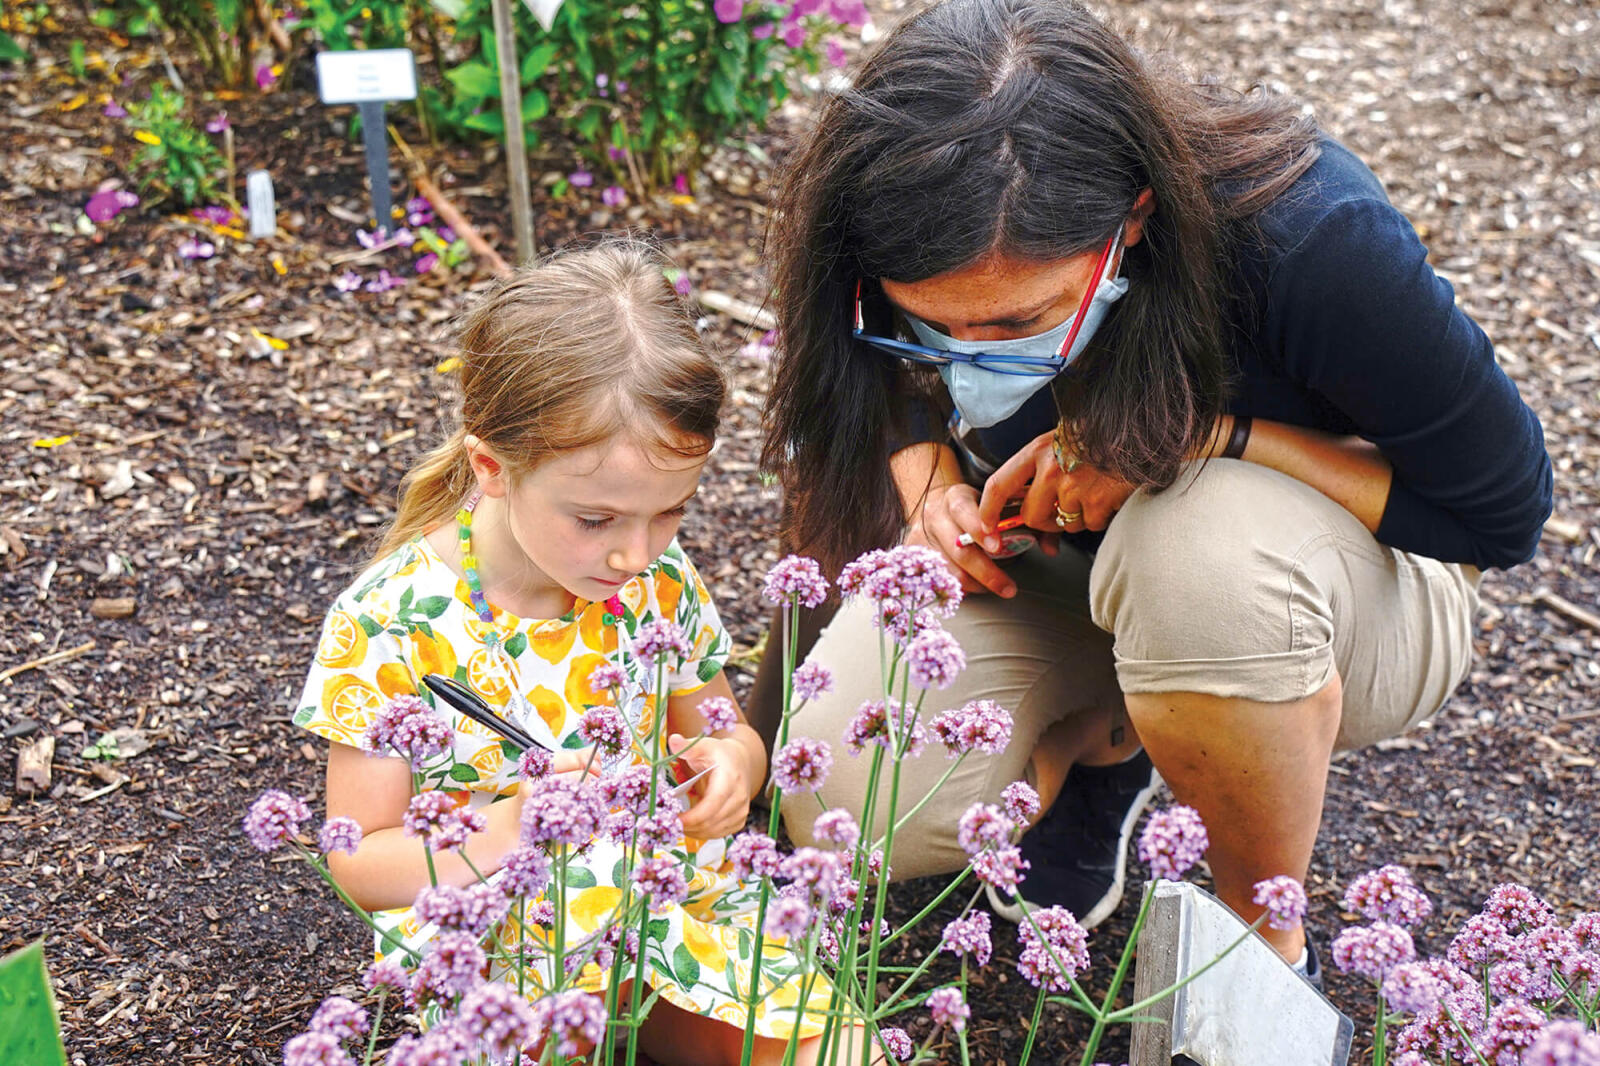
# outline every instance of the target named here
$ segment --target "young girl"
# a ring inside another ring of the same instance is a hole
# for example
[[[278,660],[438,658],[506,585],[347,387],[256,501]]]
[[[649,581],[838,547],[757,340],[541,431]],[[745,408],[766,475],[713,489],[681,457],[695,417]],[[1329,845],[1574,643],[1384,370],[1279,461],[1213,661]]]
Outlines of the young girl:
[[[706,589],[674,538],[715,438],[725,385],[652,251],[634,243],[618,242],[552,259],[500,286],[467,315],[459,336],[463,418],[452,436],[407,474],[397,517],[373,565],[339,596],[329,615],[294,721],[331,742],[327,771],[327,815],[354,817],[365,833],[355,853],[329,855],[331,872],[351,897],[410,945],[425,941],[434,931],[408,909],[431,875],[422,843],[401,828],[414,780],[408,761],[362,751],[361,736],[385,701],[406,694],[434,701],[422,678],[438,673],[465,684],[502,714],[558,749],[551,773],[598,772],[575,733],[586,708],[616,702],[611,691],[593,692],[589,675],[603,662],[623,669],[624,710],[639,737],[650,738],[652,671],[629,654],[634,634],[653,620],[673,620],[693,645],[680,668],[669,671],[665,731],[672,752],[703,732],[702,701],[732,694],[721,668],[731,645]],[[694,869],[686,902],[652,918],[645,979],[661,995],[642,1031],[642,1048],[661,1063],[738,1062],[745,1024],[757,891],[731,874],[722,838],[743,828],[750,799],[765,781],[765,750],[742,716],[735,725],[699,740],[684,756],[694,771],[708,769],[682,818],[685,835],[674,848]],[[438,883],[467,886],[499,869],[518,841],[524,794],[497,736],[438,703],[453,728],[452,749],[424,764],[423,782],[481,810],[488,823],[464,848],[431,856]],[[601,838],[568,868],[567,921],[574,935],[593,932],[624,894],[616,879],[620,847]],[[777,1061],[794,1026],[801,986],[793,954],[766,952],[767,972],[791,975],[757,1010],[756,1061]],[[524,974],[493,975],[535,993],[532,961]],[[825,1010],[830,986],[818,979],[807,1002]],[[814,1055],[820,1024],[808,1014],[801,1030]],[[599,992],[607,977],[591,968],[579,984]]]

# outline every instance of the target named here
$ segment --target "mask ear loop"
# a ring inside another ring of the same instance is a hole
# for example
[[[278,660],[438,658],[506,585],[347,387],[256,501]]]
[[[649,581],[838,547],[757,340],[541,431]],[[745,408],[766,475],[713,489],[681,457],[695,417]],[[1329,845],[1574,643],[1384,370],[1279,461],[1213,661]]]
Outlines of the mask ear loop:
[[[1087,315],[1087,309],[1091,306],[1114,247],[1120,239],[1123,229],[1120,225],[1118,230],[1108,241],[1097,260],[1094,270],[1091,286],[1081,302],[1078,310],[1074,315],[1074,321],[1058,352],[1058,359],[1065,363],[1074,341]]]

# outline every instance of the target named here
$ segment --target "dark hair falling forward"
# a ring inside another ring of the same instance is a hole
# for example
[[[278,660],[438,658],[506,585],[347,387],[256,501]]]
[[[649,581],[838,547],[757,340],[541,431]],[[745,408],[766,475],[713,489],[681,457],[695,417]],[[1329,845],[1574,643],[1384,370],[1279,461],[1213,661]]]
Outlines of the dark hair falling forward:
[[[1115,232],[1144,188],[1154,191],[1155,211],[1123,262],[1132,287],[1072,369],[1055,380],[1055,396],[1081,456],[1134,484],[1164,488],[1208,435],[1224,397],[1228,368],[1221,345],[1235,237],[1256,211],[1282,193],[1318,156],[1315,124],[1287,99],[1224,92],[1159,71],[1073,0],[948,0],[902,22],[863,63],[852,88],[829,100],[785,169],[770,246],[782,347],[768,403],[764,463],[786,486],[787,542],[836,568],[860,551],[898,540],[904,516],[887,468],[893,394],[920,375],[850,338],[856,278],[919,281],[973,264],[992,252],[1044,263],[1093,251]]]

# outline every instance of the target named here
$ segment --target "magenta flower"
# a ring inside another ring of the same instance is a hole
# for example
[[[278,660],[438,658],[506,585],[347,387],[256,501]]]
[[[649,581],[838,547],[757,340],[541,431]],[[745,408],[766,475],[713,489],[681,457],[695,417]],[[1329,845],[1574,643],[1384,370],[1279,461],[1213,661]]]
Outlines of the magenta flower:
[[[866,23],[868,15],[864,0],[829,0],[829,14],[836,21],[846,26],[859,27]]]
[[[464,847],[471,835],[487,828],[486,815],[459,804],[449,794],[438,790],[430,790],[414,795],[401,819],[405,835],[420,837],[431,848],[437,850],[452,850]]]
[[[107,117],[116,118],[124,118],[128,116],[128,111],[114,100],[107,102],[103,109],[102,113]]]
[[[961,602],[962,592],[959,582],[940,553],[921,546],[901,545],[893,548],[870,551],[844,567],[836,584],[843,596],[863,596],[876,606],[876,624],[906,645],[936,619],[951,616]]]
[[[826,779],[832,763],[831,751],[826,743],[820,740],[802,737],[791,741],[776,752],[772,760],[772,775],[776,785],[786,793],[817,792]]]
[[[860,828],[850,812],[842,808],[836,808],[825,811],[817,816],[813,825],[813,837],[817,840],[843,848],[852,848],[860,839]]]
[[[1017,781],[1007,786],[1002,792],[1002,803],[1006,816],[1019,826],[1030,826],[1041,810],[1041,800],[1036,790],[1025,782]]]
[[[1489,1016],[1485,1029],[1483,1053],[1490,1062],[1518,1062],[1522,1052],[1530,1047],[1549,1019],[1543,1012],[1525,1001],[1513,999],[1497,1005]]]
[[[678,195],[690,195],[690,189],[687,174],[683,172],[679,172],[674,175],[673,184],[674,192]]]
[[[303,823],[311,818],[311,811],[304,801],[280,790],[273,789],[263,792],[252,804],[243,820],[244,831],[256,848],[263,852],[273,851],[298,834]]]
[[[732,730],[739,724],[739,712],[733,701],[725,697],[712,697],[702,701],[697,707],[705,722],[703,733],[707,736]]]
[[[808,608],[814,608],[826,601],[829,591],[828,583],[815,559],[806,556],[791,554],[775,564],[766,576],[763,592],[764,599],[777,606],[787,606],[797,603]]]
[[[228,117],[227,113],[224,109],[214,116],[206,122],[205,127],[206,131],[213,134],[221,133],[229,129],[231,124]]]
[[[478,882],[466,887],[444,884],[424,888],[418,895],[414,904],[415,913],[422,921],[436,923],[441,929],[461,931],[480,938],[505,918],[511,901],[500,888],[487,882]]]
[[[991,923],[990,915],[983,911],[973,911],[966,916],[951,920],[943,929],[939,950],[950,952],[958,957],[971,955],[979,966],[986,965],[992,954]]]
[[[406,279],[392,275],[386,268],[380,268],[378,276],[374,279],[366,283],[366,291],[380,293],[405,285]]]
[[[321,828],[318,839],[320,850],[327,855],[335,851],[343,851],[349,854],[355,854],[364,835],[360,824],[353,818],[342,816],[328,819]]]
[[[1415,884],[1407,870],[1401,866],[1390,864],[1362,874],[1352,881],[1343,898],[1344,908],[1360,913],[1370,921],[1388,921],[1411,929],[1432,915],[1433,906],[1430,900]]]
[[[914,1052],[913,1042],[905,1030],[894,1027],[881,1028],[879,1035],[884,1049],[897,1061],[905,1061],[911,1058]]]
[[[361,289],[363,282],[362,277],[354,271],[348,269],[343,273],[335,278],[333,284],[338,291],[347,293]]]
[[[309,1027],[311,1031],[328,1033],[339,1040],[352,1040],[371,1030],[366,1010],[346,997],[336,995],[325,998],[312,1017]]]
[[[671,906],[681,903],[688,895],[688,886],[679,861],[669,855],[658,855],[644,860],[634,869],[633,878],[641,896],[649,901],[649,908],[652,913],[661,913]]]
[[[626,160],[628,151],[624,148],[616,145],[609,145],[607,148],[608,159],[614,163],[620,163]]]
[[[726,24],[738,22],[742,18],[744,4],[742,0],[713,0],[713,10],[719,22]]]
[[[966,657],[956,638],[941,627],[930,627],[911,640],[906,649],[908,672],[912,684],[921,689],[946,689],[954,682],[966,665]]]
[[[868,744],[875,744],[895,753],[897,736],[901,738],[904,754],[912,757],[919,753],[925,742],[925,734],[913,708],[896,700],[892,707],[881,700],[865,701],[847,726],[843,739],[853,755],[858,755]]]
[[[756,40],[764,40],[769,38],[774,34],[776,27],[774,23],[770,22],[762,22],[751,28],[750,33],[751,37]]]
[[[434,220],[434,212],[430,201],[423,197],[413,197],[406,202],[405,209],[407,226],[419,227],[431,224]],[[449,240],[440,233],[441,239]]]
[[[1514,945],[1513,939],[1498,919],[1485,912],[1471,917],[1465,921],[1448,947],[1447,956],[1450,962],[1466,971],[1508,959],[1511,955]]]
[[[828,63],[835,68],[844,68],[848,62],[848,56],[843,46],[837,39],[829,38],[824,45],[825,56]]]
[[[177,249],[179,257],[186,260],[197,260],[208,259],[214,256],[216,250],[214,244],[192,237],[180,243]]]
[[[964,813],[958,822],[958,843],[970,855],[974,856],[985,849],[1003,847],[1011,844],[1016,826],[997,805],[979,802],[971,805]]]
[[[259,90],[264,91],[278,80],[279,75],[271,65],[263,64],[255,68],[254,77]]]
[[[417,274],[422,274],[427,273],[434,269],[438,264],[440,260],[437,254],[431,251],[426,253],[417,259],[414,264],[414,269]]]
[[[530,780],[544,777],[549,774],[552,765],[553,757],[550,752],[538,747],[534,747],[524,751],[518,759],[518,774],[524,779]]]
[[[824,905],[835,896],[842,882],[848,880],[844,866],[844,860],[840,853],[804,846],[782,859],[779,871],[780,876],[791,879],[792,884],[785,890],[791,892],[805,891],[812,902],[818,905]]]
[[[960,756],[976,750],[991,754],[998,754],[1004,751],[1009,743],[1013,723],[1012,716],[998,704],[988,699],[971,700],[960,708],[942,712],[929,725],[936,739],[945,745],[950,757]],[[913,647],[926,638],[920,637],[913,643]]]
[[[596,666],[590,673],[588,677],[588,684],[591,691],[597,693],[618,690],[626,684],[626,674],[621,666],[613,662],[607,661]]]
[[[625,813],[633,817],[642,817],[649,813],[652,774],[650,766],[643,764],[633,764],[610,776],[602,779],[598,786],[601,800],[607,808],[619,808]]]
[[[813,913],[808,903],[798,896],[785,894],[773,899],[769,905],[764,928],[766,935],[794,940],[803,940],[812,925]]]
[[[827,668],[818,663],[807,661],[797,668],[793,675],[794,694],[802,701],[808,701],[816,698],[833,689],[833,676]]]
[[[970,1016],[970,1010],[958,988],[947,986],[935,990],[929,994],[925,1002],[936,1027],[948,1027],[957,1032],[963,1031]]]
[[[1153,876],[1176,881],[1200,860],[1209,846],[1209,838],[1202,820],[1193,808],[1183,805],[1175,805],[1151,815],[1141,835],[1139,846],[1139,857],[1149,865]]]
[[[594,181],[594,177],[592,173],[586,170],[579,169],[573,172],[568,175],[568,180],[571,186],[578,188],[587,188],[593,185]]]
[[[1024,877],[1024,873],[1031,865],[1022,855],[1019,847],[1013,845],[988,849],[974,856],[971,863],[974,874],[979,880],[1000,892],[1005,897],[1012,895]]]
[[[764,834],[754,831],[747,831],[736,836],[727,846],[726,856],[740,880],[748,880],[754,877],[770,878],[777,875],[781,859],[774,841]]]
[[[95,223],[103,223],[111,221],[123,210],[138,205],[140,201],[137,195],[129,191],[118,189],[104,189],[91,196],[84,208],[85,214]]]
[[[1450,989],[1448,984],[1432,972],[1426,964],[1412,962],[1399,964],[1391,969],[1384,979],[1381,989],[1385,1001],[1390,1008],[1407,1013],[1420,1014],[1430,1009]]]
[[[1521,1060],[1523,1066],[1600,1066],[1600,1034],[1588,1032],[1581,1022],[1563,1019],[1551,1022],[1534,1038]]]
[[[1553,910],[1547,902],[1526,887],[1510,883],[1502,883],[1492,890],[1481,912],[1495,919],[1508,933],[1516,934],[1549,924],[1553,921]]]
[[[1342,972],[1353,973],[1379,985],[1394,967],[1415,960],[1415,951],[1410,933],[1401,926],[1385,922],[1376,922],[1370,925],[1347,928],[1334,940],[1332,947],[1333,961]]]
[[[1088,967],[1087,933],[1073,915],[1063,907],[1034,909],[1018,927],[1019,940],[1024,946],[1017,963],[1018,972],[1035,987],[1059,993],[1071,988],[1071,979]]]
[[[633,641],[633,652],[641,661],[650,666],[665,665],[673,667],[691,654],[691,646],[681,627],[671,620],[659,619],[641,625]]]
[[[797,22],[791,22],[785,21],[781,38],[785,45],[793,49],[798,49],[804,45],[806,38],[806,29]]]
[[[619,208],[626,206],[628,200],[625,190],[621,187],[614,184],[603,189],[601,197],[602,202],[606,207]]]
[[[483,982],[481,972],[487,961],[485,954],[475,937],[459,931],[443,931],[434,938],[431,950],[425,955],[414,976],[410,990],[412,1002],[419,1004],[430,998],[448,1000],[471,991]]]
[[[487,1053],[492,1061],[515,1061],[522,1047],[531,1041],[534,1033],[534,1013],[527,1000],[509,985],[499,982],[487,982],[475,988],[464,997],[457,1010],[456,1023],[473,1048],[480,1053]]]
[[[190,213],[192,217],[214,226],[228,226],[233,224],[239,219],[232,209],[219,205],[209,205],[194,209]]]
[[[584,714],[577,728],[578,733],[585,743],[597,747],[604,755],[615,755],[631,747],[632,731],[627,721],[617,708],[607,705],[596,705]]]
[[[293,1037],[285,1046],[283,1056],[284,1066],[354,1066],[354,1061],[343,1048],[339,1038],[330,1033],[318,1031],[310,1031]]]
[[[1300,925],[1309,903],[1302,884],[1292,877],[1281,875],[1255,883],[1253,902],[1266,908],[1269,915],[1267,924],[1275,929],[1288,930]]]
[[[429,759],[448,750],[453,742],[453,732],[445,718],[416,695],[401,695],[391,699],[381,707],[362,736],[362,748],[373,754],[384,754],[389,748],[409,760],[413,770],[421,771]]]

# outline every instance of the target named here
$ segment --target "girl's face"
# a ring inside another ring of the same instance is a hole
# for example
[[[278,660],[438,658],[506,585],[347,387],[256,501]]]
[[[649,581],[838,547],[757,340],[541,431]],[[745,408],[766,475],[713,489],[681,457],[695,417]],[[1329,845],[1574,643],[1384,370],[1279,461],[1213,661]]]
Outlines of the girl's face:
[[[473,466],[485,495],[500,497],[505,517],[505,532],[525,559],[524,587],[531,592],[556,586],[589,602],[607,599],[660,555],[677,533],[686,505],[695,494],[707,456],[684,457],[643,444],[625,435],[604,443],[548,459],[529,472],[509,475],[489,458],[496,471],[488,474],[475,449]]]

